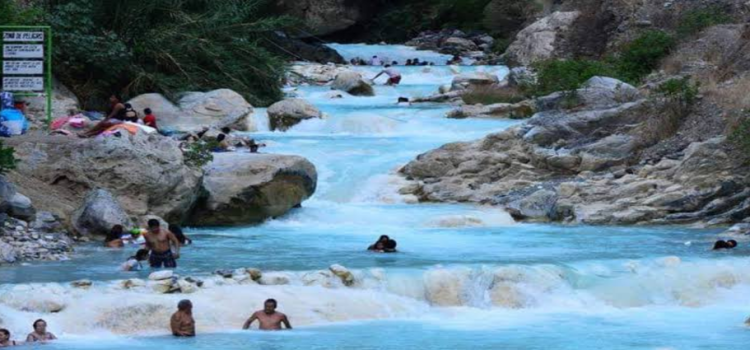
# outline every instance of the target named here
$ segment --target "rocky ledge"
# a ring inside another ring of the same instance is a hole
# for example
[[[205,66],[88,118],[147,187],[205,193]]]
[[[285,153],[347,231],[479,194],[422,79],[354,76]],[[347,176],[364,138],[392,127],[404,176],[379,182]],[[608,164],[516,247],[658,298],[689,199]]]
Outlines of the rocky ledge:
[[[613,79],[595,77],[576,93],[576,106],[571,108],[565,94],[554,94],[537,100],[538,113],[526,123],[472,142],[450,144],[421,155],[400,170],[412,183],[401,190],[403,194],[415,195],[423,201],[488,203],[505,207],[516,219],[571,222],[590,224],[629,224],[652,223],[667,224],[700,222],[715,224],[738,222],[750,216],[750,190],[743,163],[734,161],[725,139],[720,136],[691,142],[683,148],[660,157],[646,157],[654,147],[653,133],[666,126],[655,123],[666,110],[665,101],[653,97],[647,98],[631,86]]]
[[[1,222],[0,227],[0,264],[10,264],[21,261],[44,260],[51,261],[68,259],[68,253],[72,251],[72,242],[58,220],[49,213],[44,212],[37,215],[37,219],[31,223],[5,216],[0,218]]]

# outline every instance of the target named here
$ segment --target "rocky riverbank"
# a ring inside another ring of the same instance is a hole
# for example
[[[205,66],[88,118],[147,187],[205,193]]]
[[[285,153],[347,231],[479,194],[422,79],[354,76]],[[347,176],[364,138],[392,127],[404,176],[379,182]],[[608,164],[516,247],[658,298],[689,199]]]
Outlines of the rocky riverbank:
[[[746,157],[727,136],[742,104],[742,91],[747,85],[749,70],[738,58],[747,55],[747,25],[723,25],[707,29],[694,39],[685,41],[662,63],[660,72],[651,75],[643,86],[637,88],[610,78],[595,77],[575,92],[562,92],[528,101],[536,114],[524,124],[474,142],[450,144],[421,155],[404,167],[400,172],[413,183],[402,189],[402,193],[418,196],[422,201],[487,203],[505,207],[516,219],[593,224],[683,224],[694,223],[718,225],[750,221],[750,182]],[[554,45],[535,46],[539,41],[527,41],[548,20],[523,30],[508,52],[523,63],[563,56]],[[450,113],[455,117],[480,116],[498,110],[504,113],[512,104],[494,106],[467,106]],[[712,86],[701,86],[694,101],[686,92],[690,85],[684,77]],[[668,96],[664,91],[665,82],[675,85],[684,84],[683,90]],[[567,30],[565,26],[553,26],[555,30]]]

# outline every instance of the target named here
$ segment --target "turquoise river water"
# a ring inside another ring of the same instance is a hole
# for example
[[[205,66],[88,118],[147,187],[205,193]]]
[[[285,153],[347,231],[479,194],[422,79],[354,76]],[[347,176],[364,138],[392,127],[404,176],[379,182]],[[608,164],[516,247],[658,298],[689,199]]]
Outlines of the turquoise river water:
[[[109,281],[148,276],[148,272],[120,273],[117,266],[133,251],[109,251],[94,245],[79,247],[71,261],[29,264],[0,268],[0,323],[21,340],[35,318],[44,317],[61,340],[44,348],[69,349],[363,349],[748,349],[750,331],[742,324],[750,313],[750,260],[746,241],[733,252],[714,253],[708,250],[720,231],[679,227],[596,227],[516,223],[499,208],[457,204],[414,204],[397,193],[404,181],[397,176],[397,169],[421,153],[450,142],[473,140],[514,125],[517,121],[479,119],[453,120],[445,118],[449,105],[397,106],[397,97],[426,95],[449,83],[457,73],[479,70],[505,76],[506,67],[442,66],[449,57],[399,46],[331,45],[347,58],[379,56],[400,61],[415,57],[437,62],[433,67],[399,67],[405,77],[399,87],[376,86],[376,97],[329,98],[329,87],[289,87],[287,93],[309,100],[327,114],[327,119],[304,122],[285,133],[268,131],[264,109],[255,112],[261,131],[253,135],[269,145],[264,152],[301,155],[315,163],[320,177],[316,195],[285,217],[252,227],[187,229],[195,244],[184,249],[176,274],[206,277],[219,268],[255,267],[290,275],[290,284],[277,286],[245,285],[214,286],[186,296],[123,291],[112,287]],[[242,321],[268,297],[279,299],[279,310],[288,314],[296,330],[272,333],[238,331]],[[194,339],[173,339],[168,335],[168,317],[178,300],[187,297],[193,301],[199,336]],[[307,285],[304,275],[327,267],[338,263],[354,271],[359,282],[355,287]],[[373,254],[364,249],[382,233],[398,240],[399,254]],[[59,313],[44,313],[34,306],[43,301],[66,305]],[[87,278],[96,284],[88,291],[72,290],[67,282]],[[374,67],[354,67],[370,78],[378,72]]]

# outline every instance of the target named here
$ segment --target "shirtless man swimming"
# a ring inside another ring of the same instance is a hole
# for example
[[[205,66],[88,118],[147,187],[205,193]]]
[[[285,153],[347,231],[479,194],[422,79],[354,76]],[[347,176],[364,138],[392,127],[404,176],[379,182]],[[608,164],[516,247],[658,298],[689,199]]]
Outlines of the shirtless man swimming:
[[[261,330],[282,330],[281,324],[283,323],[286,329],[293,329],[286,315],[275,311],[278,303],[273,299],[269,299],[265,301],[263,310],[256,311],[243,325],[243,329],[247,330],[256,319],[260,322],[259,329]]]
[[[160,229],[160,222],[155,219],[148,220],[148,232],[144,236],[147,242],[147,246],[151,251],[149,259],[149,263],[152,268],[162,268],[160,267],[172,268],[176,268],[176,261],[180,256],[180,243],[173,233],[165,229]]]

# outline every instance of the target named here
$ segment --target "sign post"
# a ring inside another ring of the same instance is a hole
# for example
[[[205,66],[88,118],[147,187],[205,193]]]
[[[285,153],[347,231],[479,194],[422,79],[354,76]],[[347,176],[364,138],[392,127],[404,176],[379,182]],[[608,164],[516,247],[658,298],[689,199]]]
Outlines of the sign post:
[[[14,96],[36,97],[46,96],[46,108],[47,124],[51,124],[52,116],[52,33],[50,26],[0,26],[0,31],[2,43],[2,68],[0,75],[2,84],[0,91],[14,92]]]

